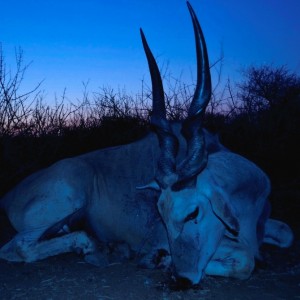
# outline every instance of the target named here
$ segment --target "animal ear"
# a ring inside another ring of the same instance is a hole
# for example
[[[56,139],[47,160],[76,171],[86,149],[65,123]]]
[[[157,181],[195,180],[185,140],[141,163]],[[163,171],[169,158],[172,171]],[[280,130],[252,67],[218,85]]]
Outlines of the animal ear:
[[[153,180],[145,185],[141,186],[138,186],[135,188],[139,190],[150,189],[158,191],[161,191],[161,188],[156,180]]]
[[[229,232],[235,236],[237,236],[239,233],[240,228],[238,219],[237,218],[232,207],[231,207],[229,203],[226,203],[222,195],[217,192],[215,192],[210,199],[211,206],[214,213],[223,223],[229,231]]]

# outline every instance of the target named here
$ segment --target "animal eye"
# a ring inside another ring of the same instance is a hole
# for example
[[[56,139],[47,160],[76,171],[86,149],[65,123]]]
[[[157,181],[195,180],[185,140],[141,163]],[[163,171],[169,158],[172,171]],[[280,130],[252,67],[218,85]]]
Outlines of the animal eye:
[[[196,207],[196,208],[193,212],[188,215],[187,216],[184,220],[185,223],[192,220],[196,219],[199,213],[199,207]]]

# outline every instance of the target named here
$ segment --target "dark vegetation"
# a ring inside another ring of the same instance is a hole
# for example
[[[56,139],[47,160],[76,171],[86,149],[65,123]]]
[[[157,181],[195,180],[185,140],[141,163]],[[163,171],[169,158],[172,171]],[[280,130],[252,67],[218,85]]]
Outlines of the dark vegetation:
[[[20,93],[20,87],[28,67],[24,66],[22,51],[16,51],[16,67],[14,72],[7,69],[3,53],[0,48],[0,196],[27,175],[60,159],[106,147],[129,143],[145,135],[149,128],[149,118],[151,111],[151,89],[143,84],[141,93],[135,96],[128,95],[125,91],[112,89],[108,87],[101,88],[99,93],[89,93],[87,84],[83,84],[82,97],[74,102],[68,100],[65,94],[52,105],[45,103],[45,96],[40,90],[40,85],[26,93]],[[220,96],[214,95],[206,113],[205,124],[207,128],[219,135],[222,142],[230,149],[249,158],[261,167],[271,178],[274,188],[278,192],[285,191],[285,201],[299,201],[300,195],[300,142],[300,77],[292,73],[285,67],[262,66],[252,67],[244,71],[242,82],[233,86],[229,81]],[[184,118],[193,94],[193,85],[186,85],[165,75],[166,100],[169,119],[176,120]],[[288,190],[293,190],[293,195],[288,196]],[[296,222],[296,212],[291,212],[294,218]]]
[[[124,299],[124,294],[129,299],[235,299],[296,299],[299,294],[300,204],[300,77],[283,67],[263,66],[245,69],[243,80],[238,85],[233,85],[229,82],[219,94],[214,93],[205,116],[205,126],[220,137],[223,144],[232,150],[252,160],[270,176],[273,185],[271,199],[273,209],[272,217],[285,221],[291,226],[295,234],[295,242],[290,249],[279,249],[265,244],[262,248],[264,262],[259,264],[252,277],[247,282],[224,278],[206,277],[200,290],[172,291],[165,285],[170,276],[160,271],[137,269],[133,263],[116,264],[104,269],[84,264],[81,258],[72,254],[62,255],[32,264],[17,264],[0,261],[0,291],[2,299],[38,299],[67,297],[71,299],[83,298],[96,299]],[[129,143],[143,136],[150,130],[149,119],[151,112],[151,90],[143,83],[142,92],[134,97],[121,90],[116,91],[107,87],[103,88],[97,93],[88,93],[88,84],[83,84],[82,98],[73,102],[68,99],[65,93],[51,105],[46,103],[44,94],[40,90],[40,85],[26,93],[21,93],[21,85],[28,66],[24,66],[22,51],[16,51],[16,71],[7,70],[1,46],[0,49],[0,197],[22,179],[33,172],[47,166],[60,159],[106,147]],[[164,76],[168,117],[172,120],[183,119],[186,115],[188,106],[192,98],[194,86],[183,84],[181,80],[175,80],[168,76]],[[10,236],[13,232],[5,231],[0,234]]]

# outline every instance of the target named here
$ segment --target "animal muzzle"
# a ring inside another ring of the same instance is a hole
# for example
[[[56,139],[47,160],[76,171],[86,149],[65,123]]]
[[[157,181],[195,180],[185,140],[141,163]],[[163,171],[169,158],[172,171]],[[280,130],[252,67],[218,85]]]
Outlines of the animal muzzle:
[[[171,289],[174,290],[186,290],[192,288],[193,284],[188,278],[182,277],[178,277],[174,276],[173,281],[170,286]]]
[[[171,244],[171,248],[173,267],[174,282],[178,283],[178,285],[183,286],[191,286],[199,283],[203,276],[203,271],[201,267],[201,258],[199,255],[200,251],[194,241],[189,239],[188,241],[184,240],[179,237]]]
[[[180,274],[174,269],[173,275],[172,277],[172,281],[170,285],[170,288],[173,290],[186,290],[192,288],[194,289],[195,288],[199,287],[199,284],[202,278],[202,271],[201,274],[195,274],[189,273],[183,274],[185,273],[180,273]]]

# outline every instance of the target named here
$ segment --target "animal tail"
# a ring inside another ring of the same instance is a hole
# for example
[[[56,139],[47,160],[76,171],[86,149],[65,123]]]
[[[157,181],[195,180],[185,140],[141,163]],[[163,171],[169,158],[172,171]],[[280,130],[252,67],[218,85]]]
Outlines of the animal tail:
[[[292,245],[294,239],[294,235],[291,229],[288,225],[281,221],[273,219],[269,219],[266,221],[265,228],[265,234],[263,240],[264,243],[275,245],[279,247],[284,248],[288,247]]]

